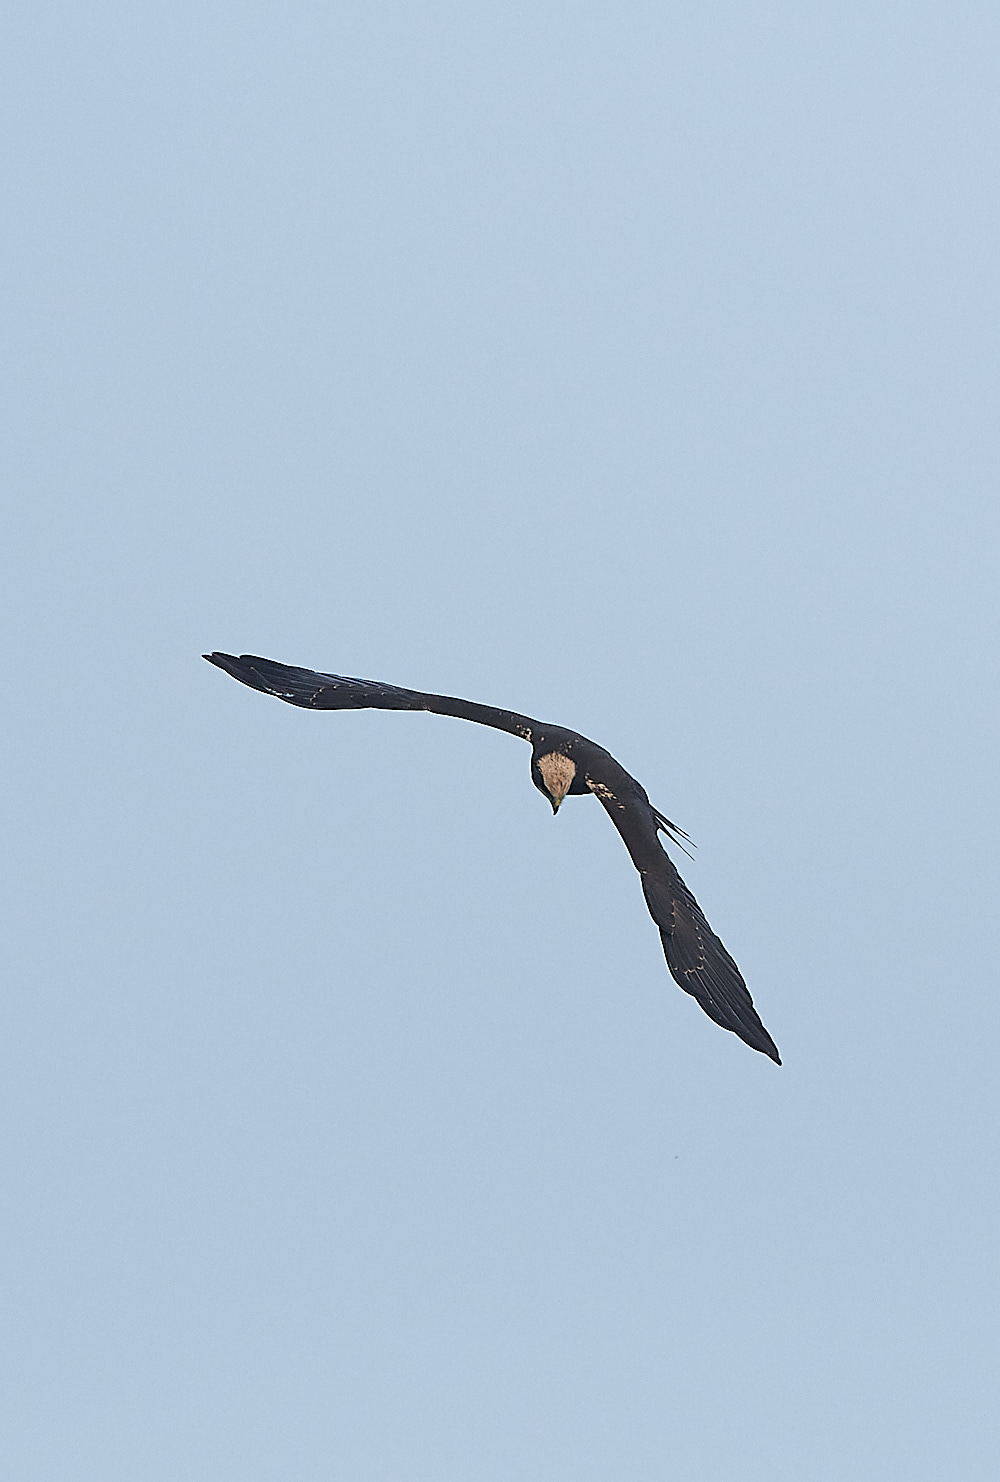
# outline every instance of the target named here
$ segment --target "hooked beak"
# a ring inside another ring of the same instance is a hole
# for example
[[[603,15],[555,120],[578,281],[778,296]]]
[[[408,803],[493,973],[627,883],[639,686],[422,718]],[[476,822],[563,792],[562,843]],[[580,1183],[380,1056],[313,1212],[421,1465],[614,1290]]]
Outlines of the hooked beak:
[[[554,817],[556,815],[561,805],[562,799],[560,799],[557,801],[550,799],[551,804]]]

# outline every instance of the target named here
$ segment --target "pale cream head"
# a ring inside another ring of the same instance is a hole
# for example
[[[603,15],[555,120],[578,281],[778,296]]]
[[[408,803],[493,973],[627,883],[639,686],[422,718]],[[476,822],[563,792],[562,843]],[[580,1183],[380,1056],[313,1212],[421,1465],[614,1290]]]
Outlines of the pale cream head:
[[[558,808],[569,789],[576,774],[576,765],[572,760],[556,751],[537,758],[537,765],[543,781],[556,809]]]

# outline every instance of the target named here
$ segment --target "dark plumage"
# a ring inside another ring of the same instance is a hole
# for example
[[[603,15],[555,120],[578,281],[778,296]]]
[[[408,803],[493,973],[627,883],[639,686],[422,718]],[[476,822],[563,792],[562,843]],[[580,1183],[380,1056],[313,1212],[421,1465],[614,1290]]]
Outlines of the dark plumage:
[[[648,909],[660,932],[667,963],[676,982],[697,1000],[711,1018],[780,1065],[779,1053],[756,1012],[742,976],[660,844],[660,831],[677,842],[687,837],[651,805],[644,789],[607,751],[576,732],[543,723],[517,713],[459,699],[284,665],[251,655],[234,656],[216,652],[203,657],[243,683],[294,705],[319,710],[372,708],[431,712],[465,719],[518,735],[532,746],[531,777],[557,811],[565,795],[595,793],[618,830],[640,876]]]

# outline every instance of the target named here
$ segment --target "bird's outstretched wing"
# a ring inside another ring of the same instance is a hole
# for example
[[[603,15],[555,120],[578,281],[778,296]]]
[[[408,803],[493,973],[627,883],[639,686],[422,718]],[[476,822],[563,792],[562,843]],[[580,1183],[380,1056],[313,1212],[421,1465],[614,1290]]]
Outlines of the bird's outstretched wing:
[[[287,665],[252,655],[233,656],[218,651],[202,656],[244,684],[300,707],[324,710],[372,708],[411,711],[426,711],[469,720],[511,733],[530,741],[537,722],[517,713],[456,698],[419,692],[378,682],[324,673]]]
[[[780,1065],[780,1054],[760,1019],[738,967],[717,935],[713,932],[697,902],[659,842],[658,831],[666,831],[667,821],[652,808],[638,784],[635,791],[621,787],[620,794],[601,784],[593,788],[617,828],[639,873],[647,906],[659,930],[668,967],[678,985],[694,997],[713,1020]]]

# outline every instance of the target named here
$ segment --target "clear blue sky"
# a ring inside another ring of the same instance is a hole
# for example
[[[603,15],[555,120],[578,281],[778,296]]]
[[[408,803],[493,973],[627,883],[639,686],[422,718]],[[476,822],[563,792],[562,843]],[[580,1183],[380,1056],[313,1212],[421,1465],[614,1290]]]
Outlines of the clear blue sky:
[[[756,5],[45,4],[9,9],[3,47],[3,596],[7,984],[0,1017],[0,1471],[14,1482],[895,1482],[997,1476],[997,770],[998,14],[986,4]],[[610,748],[700,845],[683,872],[739,963],[786,1063],[780,1070],[713,1025],[671,982],[630,861],[595,801],[570,799],[556,820],[529,782],[527,748],[507,736],[423,715],[307,715],[241,688],[198,657],[214,647],[478,698],[578,728]]]

